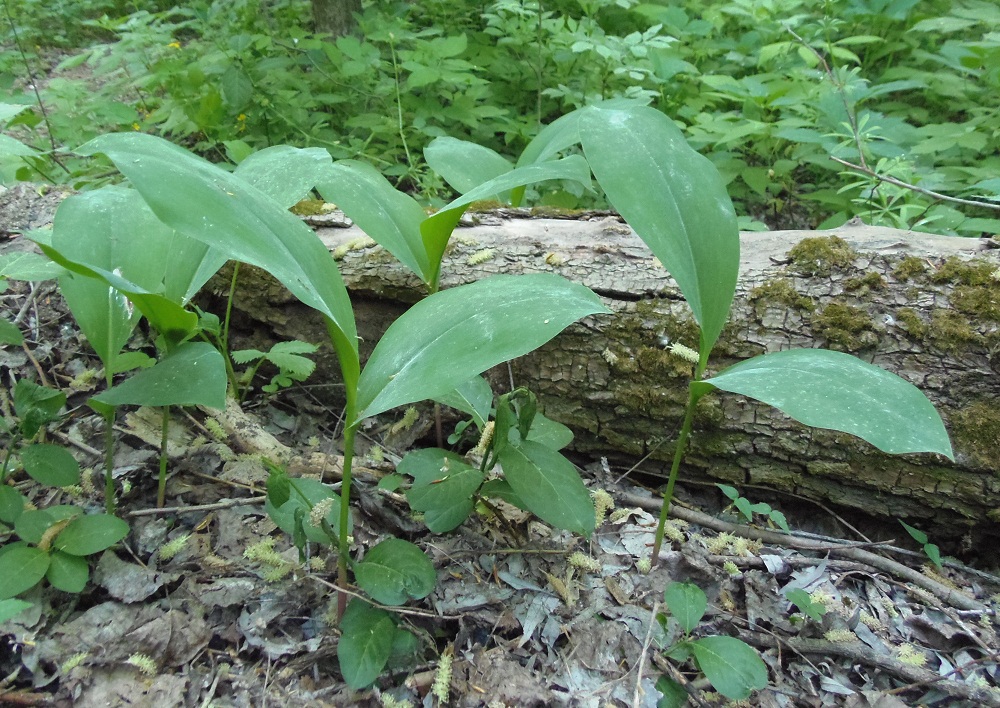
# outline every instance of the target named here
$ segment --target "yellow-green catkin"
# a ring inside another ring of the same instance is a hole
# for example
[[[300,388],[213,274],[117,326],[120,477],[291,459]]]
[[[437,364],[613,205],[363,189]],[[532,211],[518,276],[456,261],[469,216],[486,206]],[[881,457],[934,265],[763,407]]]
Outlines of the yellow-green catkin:
[[[574,567],[587,572],[596,573],[600,572],[601,568],[601,564],[597,560],[590,557],[581,552],[577,551],[570,555],[567,562]]]
[[[65,675],[69,673],[78,666],[90,655],[85,651],[74,654],[60,666],[61,674]]]
[[[596,521],[595,526],[600,526],[604,521],[608,512],[615,508],[615,502],[612,496],[604,489],[597,489],[591,493],[595,507]]]
[[[158,668],[156,662],[148,655],[140,653],[135,653],[126,659],[126,663],[135,667],[142,673],[148,676],[152,676],[156,675]]]
[[[191,535],[186,533],[178,536],[166,543],[160,548],[159,555],[160,560],[167,561],[175,557],[186,545]]]
[[[485,425],[479,441],[476,446],[471,452],[473,455],[484,455],[491,442],[494,431],[495,425],[494,421],[488,421]]]
[[[439,664],[432,687],[431,692],[438,701],[442,704],[447,704],[449,697],[451,680],[452,676],[453,648],[449,645],[439,659]]]

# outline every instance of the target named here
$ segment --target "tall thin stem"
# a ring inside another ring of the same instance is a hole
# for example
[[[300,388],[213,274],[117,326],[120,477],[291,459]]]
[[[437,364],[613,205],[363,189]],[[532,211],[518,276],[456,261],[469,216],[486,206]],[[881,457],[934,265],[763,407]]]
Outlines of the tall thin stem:
[[[165,493],[167,466],[167,453],[170,413],[170,406],[164,406],[162,412],[161,435],[161,444],[159,466],[159,474],[157,498],[157,507],[162,508],[165,503]]]
[[[694,387],[689,387],[689,395],[679,436],[676,445],[671,468],[666,489],[663,496],[663,503],[656,531],[651,561],[653,565],[657,563],[664,536],[666,520],[672,500],[674,489],[679,473],[679,467],[685,451],[692,427],[694,412],[698,401],[703,394],[695,392]],[[700,370],[695,377],[695,381],[700,380]]]
[[[107,514],[114,514],[116,509],[115,490],[113,477],[114,459],[114,425],[117,409],[112,407],[103,415],[105,426],[104,432],[105,442],[105,506]]]
[[[353,403],[349,400],[346,413],[347,424],[344,433],[344,449],[342,482],[340,498],[340,513],[338,539],[338,584],[343,588],[348,587],[348,567],[350,547],[349,539],[350,495],[352,480],[352,465],[357,424],[353,421],[355,414]],[[348,597],[346,593],[340,592],[338,596],[338,619],[344,615]]]

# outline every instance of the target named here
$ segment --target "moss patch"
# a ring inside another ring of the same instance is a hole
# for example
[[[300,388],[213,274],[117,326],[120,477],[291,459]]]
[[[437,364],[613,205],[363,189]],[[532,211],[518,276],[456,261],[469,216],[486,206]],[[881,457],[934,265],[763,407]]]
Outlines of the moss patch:
[[[979,466],[995,468],[996,462],[1000,457],[1000,412],[995,401],[978,401],[952,413],[949,417],[952,439],[957,452],[967,455]]]
[[[510,206],[495,199],[488,199],[486,200],[478,200],[470,203],[467,209],[467,212],[478,213],[490,212],[509,207]]]
[[[965,260],[952,256],[947,259],[944,263],[931,277],[932,281],[938,283],[953,283],[971,286],[996,286],[1000,284],[992,274],[998,269],[995,263],[981,259]]]
[[[897,320],[902,323],[908,333],[913,337],[917,339],[923,339],[927,333],[928,327],[913,308],[901,308],[897,313]]]
[[[322,200],[314,199],[303,199],[291,207],[291,212],[299,216],[315,216],[328,213],[326,206],[327,203]]]
[[[805,238],[790,249],[787,255],[795,270],[806,275],[828,276],[835,270],[843,269],[851,265],[857,257],[857,253],[843,240],[836,236]]]
[[[902,259],[893,271],[894,277],[901,282],[905,282],[917,275],[923,274],[928,268],[927,264],[923,259],[913,256],[907,256]]]
[[[865,310],[852,306],[839,303],[831,303],[813,317],[811,327],[816,334],[823,337],[832,345],[838,346],[848,351],[854,351],[877,344],[878,340],[871,317]]]
[[[847,279],[844,283],[845,290],[852,292],[856,292],[863,295],[871,291],[880,291],[885,289],[887,285],[885,278],[880,274],[874,271],[870,271],[861,277]]]
[[[993,284],[977,286],[969,285],[960,285],[956,287],[951,297],[951,303],[955,309],[977,319],[993,322],[1000,322],[1000,282],[994,282]]]
[[[754,304],[759,303],[764,306],[776,303],[799,310],[811,312],[815,310],[815,302],[810,298],[803,295],[796,290],[792,281],[787,278],[777,278],[754,288],[749,295],[749,301]]]
[[[575,218],[582,214],[586,213],[586,210],[580,209],[572,209],[549,205],[540,205],[531,208],[530,213],[532,217],[549,218]]]
[[[936,307],[931,314],[931,320],[928,328],[927,335],[931,342],[938,348],[944,351],[954,353],[963,349],[972,344],[981,344],[983,338],[971,325],[967,317],[960,313]]]

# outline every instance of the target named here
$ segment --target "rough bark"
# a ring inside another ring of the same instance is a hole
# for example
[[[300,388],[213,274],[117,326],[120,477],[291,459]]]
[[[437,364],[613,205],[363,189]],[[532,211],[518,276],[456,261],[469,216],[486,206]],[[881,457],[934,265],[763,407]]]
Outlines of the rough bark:
[[[350,34],[354,29],[356,25],[354,14],[362,11],[361,0],[311,0],[314,28],[317,33],[323,33],[338,37]]]
[[[757,354],[795,347],[825,347],[847,351],[898,374],[920,387],[940,409],[956,448],[956,464],[936,455],[887,456],[849,435],[803,427],[768,406],[724,393],[703,399],[683,473],[686,478],[758,485],[887,517],[917,519],[940,532],[995,534],[1000,528],[1000,380],[997,376],[1000,310],[1000,280],[994,274],[999,262],[987,243],[858,225],[825,232],[743,233],[740,281],[731,319],[715,351],[709,372]],[[546,414],[576,430],[575,450],[627,468],[646,455],[642,471],[662,474],[668,466],[685,399],[690,367],[663,351],[667,341],[697,346],[697,329],[678,290],[641,241],[615,217],[599,215],[588,220],[506,218],[518,213],[474,215],[477,226],[458,229],[444,266],[442,287],[451,287],[496,273],[557,272],[596,290],[616,315],[591,318],[568,329],[550,344],[513,364],[514,379],[538,392]],[[379,247],[350,249],[339,263],[354,300],[364,356],[388,324],[424,294],[420,282]],[[248,280],[237,304],[281,336],[323,341],[323,325],[267,280]],[[358,240],[358,229],[319,228],[318,233],[332,251]],[[337,371],[329,360],[323,371]]]

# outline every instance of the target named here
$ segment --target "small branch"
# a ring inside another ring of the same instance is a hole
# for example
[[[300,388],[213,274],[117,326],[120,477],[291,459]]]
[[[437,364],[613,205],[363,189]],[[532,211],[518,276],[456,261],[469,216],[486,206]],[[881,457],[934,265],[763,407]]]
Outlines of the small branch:
[[[633,708],[639,708],[642,704],[642,689],[641,685],[647,654],[652,642],[652,630],[657,621],[656,617],[659,607],[659,601],[655,602],[651,611],[649,625],[643,643],[637,668],[637,673],[635,687],[633,695]]]
[[[970,206],[986,208],[991,210],[1000,211],[1000,204],[983,201],[965,199],[946,195],[910,184],[894,178],[880,174],[863,165],[857,165],[830,155],[830,159],[851,169],[873,177],[881,181],[913,191],[936,199]]]
[[[164,515],[168,514],[193,513],[204,512],[230,508],[236,506],[255,504],[263,504],[266,500],[266,496],[255,497],[236,499],[230,499],[210,504],[142,509],[130,512],[127,516],[134,517]]]

